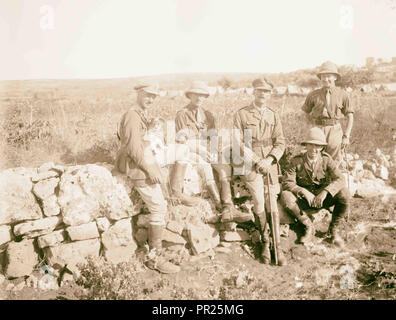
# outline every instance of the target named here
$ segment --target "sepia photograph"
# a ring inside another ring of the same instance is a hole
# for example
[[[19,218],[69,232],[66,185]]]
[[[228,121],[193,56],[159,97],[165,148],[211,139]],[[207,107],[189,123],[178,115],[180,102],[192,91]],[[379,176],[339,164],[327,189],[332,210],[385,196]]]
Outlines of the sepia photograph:
[[[0,300],[123,300],[148,302],[143,313],[153,317],[199,318],[209,316],[254,317],[248,302],[323,300],[396,300],[396,0],[90,0],[0,0],[0,249]]]

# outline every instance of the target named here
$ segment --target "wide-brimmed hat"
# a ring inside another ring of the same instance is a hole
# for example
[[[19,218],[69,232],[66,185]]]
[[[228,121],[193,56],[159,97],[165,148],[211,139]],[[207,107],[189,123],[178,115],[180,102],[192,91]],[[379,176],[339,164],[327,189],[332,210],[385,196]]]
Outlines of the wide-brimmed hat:
[[[194,93],[204,95],[208,97],[210,94],[207,88],[207,85],[202,81],[193,81],[192,85],[189,89],[185,91],[185,95],[188,99],[190,93]]]
[[[334,74],[337,76],[337,80],[339,80],[341,76],[340,75],[338,72],[337,66],[332,62],[330,61],[325,61],[319,68],[319,72],[317,73],[317,77],[320,79],[321,74]]]
[[[143,90],[148,93],[154,94],[155,95],[159,95],[159,91],[157,86],[153,85],[150,85],[146,83],[139,83],[139,84],[134,87],[134,88],[136,91]]]
[[[325,146],[327,145],[326,138],[325,134],[324,133],[321,129],[317,127],[314,127],[309,130],[307,139],[301,142],[301,145],[312,144],[316,145]]]
[[[273,87],[273,86],[267,79],[263,78],[260,78],[253,80],[252,85],[254,89],[269,91],[272,91]]]

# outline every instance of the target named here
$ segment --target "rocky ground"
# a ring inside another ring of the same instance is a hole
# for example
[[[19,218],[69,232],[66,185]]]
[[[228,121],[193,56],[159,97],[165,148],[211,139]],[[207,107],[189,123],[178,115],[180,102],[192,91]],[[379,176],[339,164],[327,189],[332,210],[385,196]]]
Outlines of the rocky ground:
[[[255,257],[257,246],[250,241],[240,242],[223,242],[216,248],[196,256],[179,256],[182,269],[180,273],[171,275],[163,275],[140,266],[138,274],[141,292],[135,297],[147,299],[320,299],[396,299],[396,196],[379,197],[365,199],[353,198],[349,219],[342,224],[342,234],[347,243],[344,249],[335,248],[329,244],[323,236],[327,226],[328,219],[321,219],[316,225],[317,230],[315,241],[306,247],[297,242],[301,231],[298,225],[291,225],[289,231],[285,230],[282,239],[283,246],[287,249],[288,265],[282,267],[261,264]],[[1,279],[0,293],[2,299],[78,299],[90,297],[73,279],[71,275],[66,275],[61,286],[54,290],[40,290],[22,279],[11,280]],[[238,228],[250,230],[251,224],[238,224]],[[42,270],[33,275],[40,280],[45,274]],[[144,253],[137,251],[137,257],[141,259]],[[118,279],[119,275],[113,275],[114,279]],[[128,264],[120,269],[128,268]]]

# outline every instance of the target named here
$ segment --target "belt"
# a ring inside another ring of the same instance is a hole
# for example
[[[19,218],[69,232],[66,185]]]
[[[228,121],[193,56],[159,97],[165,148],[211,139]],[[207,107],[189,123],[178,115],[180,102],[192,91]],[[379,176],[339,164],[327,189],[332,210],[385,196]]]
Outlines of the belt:
[[[335,125],[339,123],[339,121],[338,119],[322,118],[318,118],[320,119],[315,119],[314,121],[316,125],[327,126],[331,126]]]
[[[261,147],[272,146],[272,139],[268,138],[270,139],[266,139],[258,141],[253,141],[252,143],[252,147]]]

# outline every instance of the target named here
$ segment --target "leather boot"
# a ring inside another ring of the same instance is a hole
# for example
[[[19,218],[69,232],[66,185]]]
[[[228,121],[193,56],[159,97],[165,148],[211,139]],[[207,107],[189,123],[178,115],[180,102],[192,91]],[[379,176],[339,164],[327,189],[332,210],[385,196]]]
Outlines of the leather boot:
[[[161,256],[162,246],[162,238],[163,226],[153,225],[149,225],[149,233],[148,237],[150,250],[148,254],[148,259],[145,263],[146,266],[151,269],[156,270],[162,273],[167,274],[176,273],[180,271],[180,267],[171,263],[165,259]]]
[[[300,241],[300,242],[304,244],[310,242],[315,233],[315,229],[313,224],[309,217],[308,218],[307,214],[301,211],[301,213],[298,219],[305,227],[305,232],[303,236],[301,236]]]
[[[222,211],[222,205],[220,195],[216,184],[214,181],[207,184],[207,188],[209,192],[211,197],[215,204],[216,210],[220,212]]]
[[[221,180],[221,198],[223,205],[222,218],[222,222],[226,223],[227,222],[235,222],[240,223],[254,220],[253,217],[250,213],[245,213],[235,209],[232,198],[231,187],[230,181],[228,180]]]
[[[199,203],[199,198],[197,197],[189,196],[183,193],[184,181],[185,174],[187,167],[188,163],[184,163],[176,162],[170,176],[170,181],[172,192],[175,197],[179,198],[182,204],[188,206],[197,206]]]
[[[271,261],[270,244],[269,230],[268,225],[266,219],[266,215],[265,211],[260,213],[256,214],[257,221],[256,222],[258,225],[260,233],[261,241],[262,244],[261,251],[260,259],[263,264],[270,264]]]

